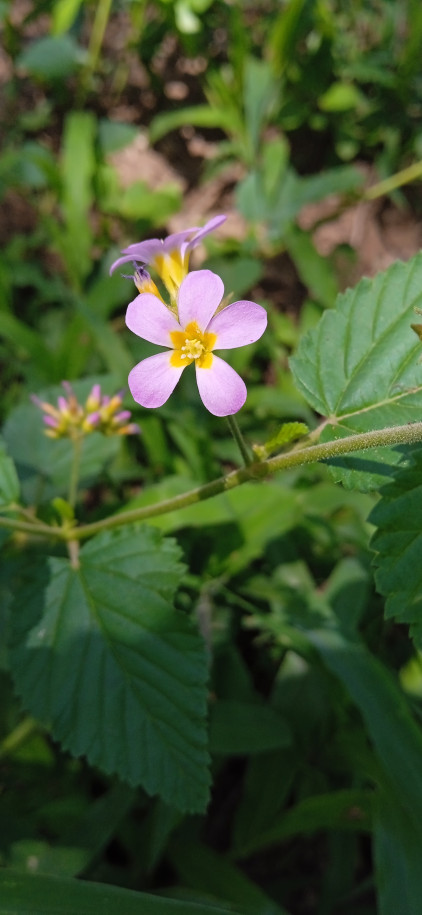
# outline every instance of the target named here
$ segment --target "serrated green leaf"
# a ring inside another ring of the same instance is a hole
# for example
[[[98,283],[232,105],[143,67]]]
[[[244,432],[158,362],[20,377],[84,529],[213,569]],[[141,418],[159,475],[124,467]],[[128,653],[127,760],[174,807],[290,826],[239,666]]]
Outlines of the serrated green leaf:
[[[328,420],[319,440],[330,441],[356,433],[398,425],[420,419],[422,404],[422,367],[420,363],[421,348],[410,327],[414,316],[414,309],[422,300],[422,254],[405,263],[398,262],[372,279],[363,279],[354,290],[349,290],[338,298],[335,310],[325,313],[316,328],[304,337],[291,361],[291,367],[297,386],[314,409]],[[383,485],[403,458],[402,452],[395,448],[380,448],[329,461],[333,476],[348,487],[368,491]]]
[[[22,874],[9,870],[1,870],[0,875],[0,887],[2,915],[43,915],[111,915],[115,915],[116,910],[121,915],[229,915],[234,910],[214,905],[174,900],[97,883],[46,876],[37,876]],[[242,915],[242,909],[237,909],[238,914]]]
[[[159,532],[149,527],[133,527],[98,535],[82,548],[77,569],[64,559],[51,558],[36,579],[29,576],[17,597],[12,650],[16,687],[29,711],[52,728],[53,736],[76,756],[82,755],[108,773],[115,773],[132,785],[142,785],[149,794],[160,794],[166,802],[182,810],[202,811],[207,803],[209,781],[206,745],[206,660],[203,642],[187,616],[174,610],[170,602],[184,568],[179,564],[179,549],[173,540],[163,540]]]
[[[369,520],[379,528],[372,540],[372,546],[376,553],[375,564],[377,568],[375,579],[378,590],[386,599],[385,611],[387,618],[395,618],[398,622],[410,624],[410,632],[419,648],[422,648],[422,568],[421,564],[422,538],[421,516],[422,506],[422,452],[419,448],[413,455],[413,466],[397,474],[396,480],[384,487],[381,492],[382,498],[371,513]]]

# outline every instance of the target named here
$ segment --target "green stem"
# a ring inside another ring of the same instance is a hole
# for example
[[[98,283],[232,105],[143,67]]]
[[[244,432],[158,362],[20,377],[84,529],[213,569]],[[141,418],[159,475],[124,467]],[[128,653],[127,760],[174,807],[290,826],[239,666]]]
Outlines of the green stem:
[[[118,514],[105,519],[75,528],[70,532],[62,532],[66,538],[83,539],[101,531],[144,520],[184,508],[236,487],[245,482],[259,479],[281,470],[287,470],[299,466],[310,464],[359,451],[378,447],[414,443],[422,441],[422,422],[409,424],[348,436],[334,441],[310,446],[301,450],[282,454],[259,463],[255,463],[232,472],[225,476],[183,494],[158,503]]]
[[[401,187],[421,177],[422,177],[422,160],[415,163],[387,178],[366,189],[363,194],[363,198],[367,200],[372,200],[384,196]]]
[[[83,540],[101,531],[108,530],[131,523],[142,521],[184,508],[236,487],[246,482],[261,479],[281,470],[288,470],[296,467],[328,460],[360,451],[380,447],[417,443],[422,441],[422,422],[417,422],[344,437],[330,442],[310,445],[299,450],[284,453],[260,462],[251,464],[185,493],[155,504],[120,513],[95,522],[77,527],[50,527],[46,531],[46,526],[40,523],[33,524],[0,517],[0,526],[67,541],[72,540]]]
[[[229,415],[226,417],[231,433],[239,448],[243,460],[246,467],[250,466],[253,462],[253,458],[252,458],[244,438],[234,415]]]
[[[91,79],[96,70],[105,32],[110,14],[112,0],[99,0],[96,7],[96,11],[92,28],[88,49],[88,58],[82,82],[79,102],[81,103],[87,91]]]
[[[82,443],[82,437],[78,436],[72,439],[73,449],[73,457],[71,467],[69,482],[68,501],[73,510],[75,506],[78,489],[80,464]]]
[[[27,717],[4,739],[0,745],[0,759],[1,759],[13,753],[29,739],[31,738],[38,729],[39,725],[34,719]]]

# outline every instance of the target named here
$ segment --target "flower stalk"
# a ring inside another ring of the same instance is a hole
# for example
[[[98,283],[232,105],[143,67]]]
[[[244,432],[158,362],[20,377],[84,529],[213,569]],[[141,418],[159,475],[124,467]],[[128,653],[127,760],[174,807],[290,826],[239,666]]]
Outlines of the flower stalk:
[[[226,417],[231,432],[235,441],[238,446],[243,460],[246,467],[250,466],[254,461],[253,457],[252,457],[245,440],[242,434],[236,419],[234,415],[230,415]]]

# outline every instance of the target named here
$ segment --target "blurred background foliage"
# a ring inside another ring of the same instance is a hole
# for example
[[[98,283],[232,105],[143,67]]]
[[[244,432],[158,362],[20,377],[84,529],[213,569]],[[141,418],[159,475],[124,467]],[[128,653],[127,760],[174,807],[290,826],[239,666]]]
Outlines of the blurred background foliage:
[[[246,437],[259,446],[276,439],[281,422],[300,421],[315,429],[317,420],[291,381],[287,359],[303,335],[361,268],[359,249],[337,229],[344,214],[371,207],[378,228],[393,212],[408,231],[400,255],[409,257],[420,243],[422,151],[422,8],[418,0],[85,0],[2,0],[0,192],[0,343],[3,441],[20,472],[26,503],[51,520],[53,495],[65,495],[69,470],[61,442],[47,442],[29,393],[55,398],[62,379],[71,380],[82,397],[97,380],[110,392],[125,385],[130,367],[153,349],[124,330],[124,309],[133,292],[130,281],[107,270],[125,244],[205,222],[215,212],[229,212],[227,230],[207,240],[204,265],[220,273],[232,297],[257,299],[269,309],[269,331],[256,345],[231,353],[231,363],[245,378],[250,393],[240,421]],[[171,913],[176,900],[221,911],[301,915],[419,915],[422,886],[415,849],[420,849],[421,737],[402,694],[406,692],[417,721],[422,715],[422,665],[404,627],[383,619],[383,604],[371,580],[369,540],[374,527],[366,520],[377,496],[336,488],[324,467],[303,468],[271,481],[257,499],[255,484],[154,522],[161,530],[177,535],[188,570],[176,600],[180,609],[197,619],[211,655],[210,740],[214,789],[207,816],[190,817],[71,758],[22,713],[11,686],[6,648],[0,651],[0,863],[24,876],[22,913],[35,892],[29,874],[74,877],[158,895],[157,915]],[[187,372],[171,402],[152,414],[127,401],[142,429],[140,438],[103,443],[93,436],[83,456],[79,518],[92,521],[120,508],[149,504],[207,481],[239,461],[225,424],[203,411]],[[6,642],[11,597],[23,571],[19,538],[5,542],[0,630]],[[322,251],[313,228],[338,219],[329,253]],[[70,884],[61,891],[76,911],[84,911]],[[55,893],[47,881],[39,913]],[[126,895],[118,904],[129,915],[131,903]],[[336,635],[330,640],[324,627],[328,619]],[[303,220],[314,206],[314,221]]]

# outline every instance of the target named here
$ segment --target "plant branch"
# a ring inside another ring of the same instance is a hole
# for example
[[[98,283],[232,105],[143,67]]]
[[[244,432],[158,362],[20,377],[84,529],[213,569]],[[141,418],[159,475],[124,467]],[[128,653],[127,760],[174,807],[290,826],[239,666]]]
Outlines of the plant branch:
[[[330,442],[315,444],[296,450],[286,452],[261,462],[256,462],[185,493],[152,505],[118,513],[102,520],[76,527],[47,527],[41,523],[31,523],[0,517],[0,526],[46,537],[68,541],[82,540],[102,531],[166,514],[192,505],[234,488],[246,482],[261,479],[281,470],[287,470],[296,467],[328,460],[355,452],[374,448],[422,442],[422,421],[339,438]]]
[[[99,532],[165,514],[187,507],[234,488],[243,483],[263,478],[280,470],[287,470],[299,466],[315,463],[359,451],[385,446],[422,442],[422,421],[340,438],[330,442],[310,446],[297,451],[288,452],[234,471],[225,476],[180,495],[155,504],[119,513],[103,520],[74,528],[70,536],[75,539],[83,539]],[[62,531],[69,538],[69,532]]]

